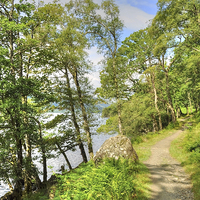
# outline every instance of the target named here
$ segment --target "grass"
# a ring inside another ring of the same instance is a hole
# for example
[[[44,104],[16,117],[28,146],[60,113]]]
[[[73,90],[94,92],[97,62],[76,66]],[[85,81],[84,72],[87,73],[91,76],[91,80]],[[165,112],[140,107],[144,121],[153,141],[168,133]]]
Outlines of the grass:
[[[188,121],[194,125],[187,130],[181,133],[179,137],[171,143],[170,152],[172,156],[181,162],[181,164],[184,168],[186,172],[190,175],[193,186],[193,190],[195,198],[195,200],[199,200],[200,198],[200,122],[200,117],[197,115],[195,116]]]

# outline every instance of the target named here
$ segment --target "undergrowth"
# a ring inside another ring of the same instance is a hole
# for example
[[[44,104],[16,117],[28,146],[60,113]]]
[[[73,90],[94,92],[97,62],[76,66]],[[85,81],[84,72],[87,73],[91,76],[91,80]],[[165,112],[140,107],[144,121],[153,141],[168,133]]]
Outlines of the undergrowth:
[[[171,155],[181,162],[182,166],[184,166],[186,171],[186,172],[190,174],[192,183],[193,185],[193,189],[195,197],[195,200],[199,200],[200,198],[200,147],[200,116],[198,113],[197,115],[190,119],[189,125],[190,125],[192,122],[193,126],[189,126],[188,130],[184,131],[180,136],[180,137],[173,141],[170,150]]]
[[[28,198],[30,200],[45,200],[49,199],[60,200],[128,200],[132,199],[137,200],[143,200],[148,199],[149,190],[148,186],[149,186],[150,179],[148,177],[148,170],[143,164],[120,158],[119,160],[111,159],[104,160],[104,163],[100,164],[97,166],[91,161],[82,164],[77,168],[71,171],[72,172],[67,172],[63,175],[58,175],[58,184],[52,188],[49,189],[48,195],[43,193],[38,193]]]
[[[87,199],[96,200],[109,200],[113,199],[118,200],[122,200],[139,199],[143,200],[147,199],[146,193],[148,189],[147,186],[148,178],[145,177],[148,172],[146,168],[143,164],[137,163],[123,159],[116,160],[114,159],[108,159],[110,160],[105,160],[104,164],[101,164],[95,167],[94,163],[90,161],[89,163],[83,164],[78,168],[71,173],[67,173],[63,176],[59,176],[59,182],[57,192],[56,190],[54,200],[63,200],[61,199],[70,200],[83,200]]]

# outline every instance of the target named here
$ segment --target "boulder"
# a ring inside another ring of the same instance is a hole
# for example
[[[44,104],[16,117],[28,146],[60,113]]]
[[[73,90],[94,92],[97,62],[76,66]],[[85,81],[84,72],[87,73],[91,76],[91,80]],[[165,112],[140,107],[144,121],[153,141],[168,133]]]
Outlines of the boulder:
[[[125,136],[121,135],[117,135],[106,140],[100,148],[96,153],[96,156],[95,154],[94,159],[95,163],[97,163],[103,159],[106,158],[113,158],[118,159],[121,157],[128,159],[131,159],[137,162],[138,158],[136,151],[134,150],[132,145],[130,139]]]

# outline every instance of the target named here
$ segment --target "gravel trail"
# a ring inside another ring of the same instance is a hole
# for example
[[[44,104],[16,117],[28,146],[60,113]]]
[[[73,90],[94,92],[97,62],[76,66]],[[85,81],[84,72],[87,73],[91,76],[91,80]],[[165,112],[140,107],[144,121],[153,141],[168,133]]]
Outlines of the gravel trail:
[[[172,141],[178,137],[178,135],[183,131],[179,130],[176,133],[160,141],[153,146],[152,145],[151,152],[152,154],[150,158],[146,161],[144,163],[148,168],[150,170],[152,182],[151,189],[151,200],[192,200],[194,199],[192,191],[191,192],[192,187],[189,176],[185,173],[179,162],[172,158],[169,152],[170,145]]]

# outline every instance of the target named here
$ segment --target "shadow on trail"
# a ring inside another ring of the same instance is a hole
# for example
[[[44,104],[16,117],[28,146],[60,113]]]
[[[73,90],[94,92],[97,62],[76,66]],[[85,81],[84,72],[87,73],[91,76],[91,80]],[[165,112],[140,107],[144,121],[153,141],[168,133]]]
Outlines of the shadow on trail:
[[[154,186],[154,190],[150,190],[151,194],[151,200],[192,200],[190,187],[190,181],[184,173],[182,168],[180,164],[172,164],[158,165],[154,165],[146,164],[151,174],[151,179],[152,183]]]

